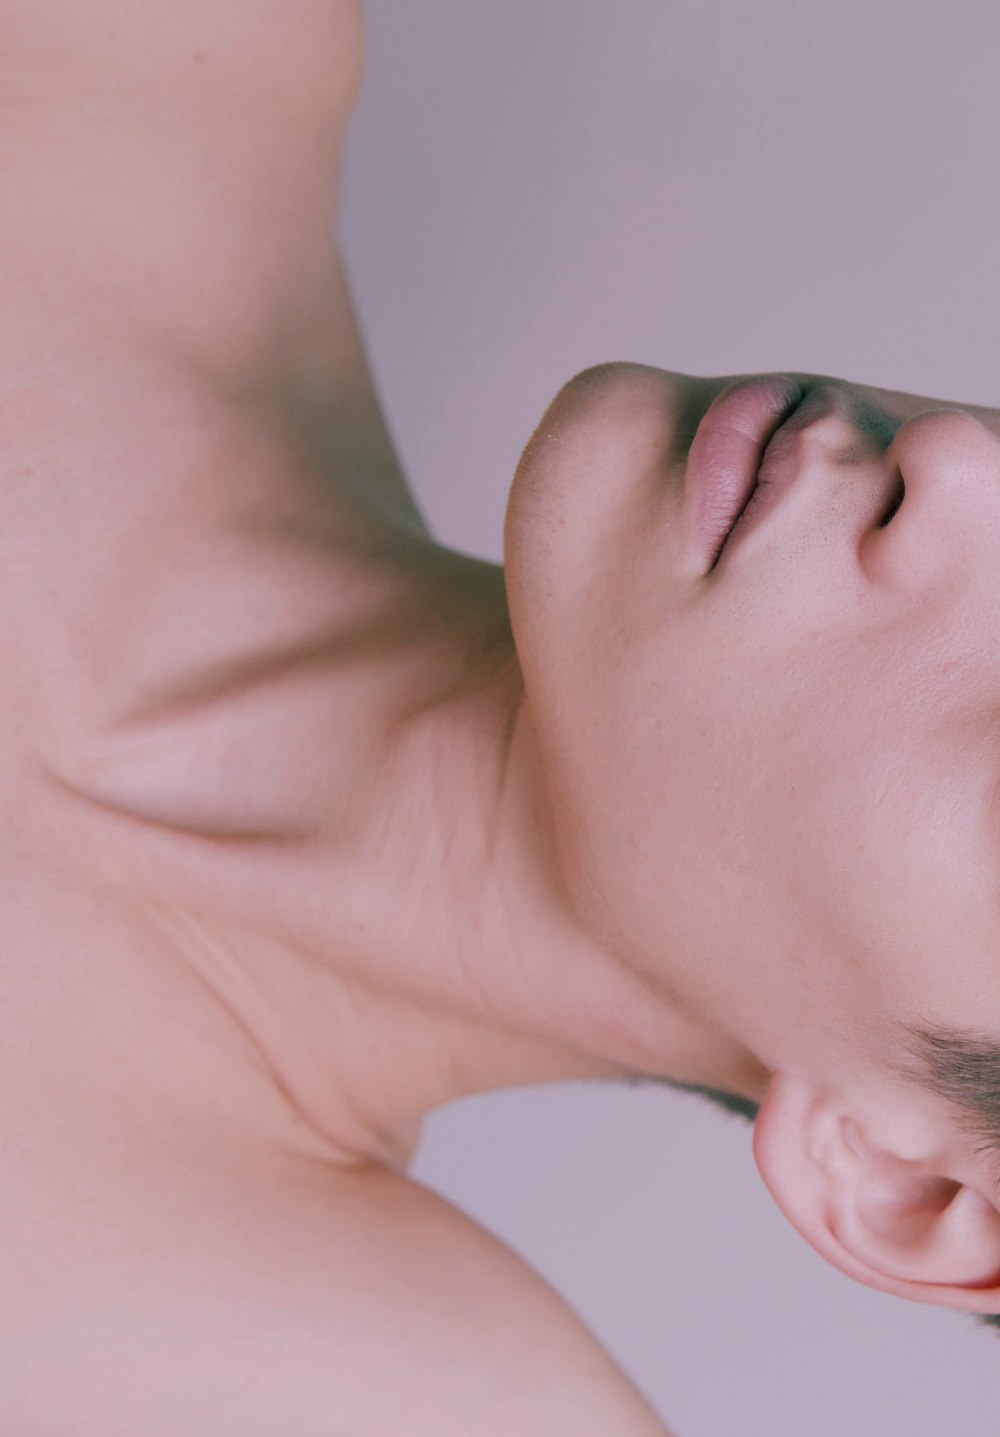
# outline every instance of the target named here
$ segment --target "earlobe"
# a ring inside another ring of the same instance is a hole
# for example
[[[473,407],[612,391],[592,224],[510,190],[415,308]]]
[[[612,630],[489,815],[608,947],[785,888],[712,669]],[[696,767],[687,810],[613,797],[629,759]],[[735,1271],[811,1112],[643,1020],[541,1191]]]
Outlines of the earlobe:
[[[876,1141],[863,1113],[847,1111],[835,1095],[799,1077],[780,1072],[774,1076],[754,1130],[754,1156],[763,1181],[792,1225],[823,1257],[855,1280],[903,1298],[982,1313],[1000,1312],[1000,1212],[987,1195],[989,1189],[934,1169],[934,1161],[899,1156],[885,1140],[892,1124],[880,1126],[881,1141]]]

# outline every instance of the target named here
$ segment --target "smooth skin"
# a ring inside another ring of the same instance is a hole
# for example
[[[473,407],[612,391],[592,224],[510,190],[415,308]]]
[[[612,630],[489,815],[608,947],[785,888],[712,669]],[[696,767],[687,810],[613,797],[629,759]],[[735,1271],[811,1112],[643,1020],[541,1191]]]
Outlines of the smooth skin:
[[[153,10],[114,0],[36,0],[4,16],[2,463],[3,874],[0,1060],[4,1300],[0,1307],[0,1431],[21,1437],[333,1437],[663,1434],[662,1423],[563,1301],[519,1258],[463,1214],[404,1176],[424,1110],[459,1090],[610,1067],[545,1036],[513,1030],[465,982],[470,892],[457,909],[447,857],[432,854],[474,810],[469,879],[487,881],[482,704],[474,685],[493,667],[513,694],[501,573],[442,550],[426,534],[385,435],[333,237],[341,145],[362,72],[361,14],[343,0],[194,0]],[[449,784],[437,784],[431,768],[447,750]]]
[[[990,959],[999,938],[995,888],[1000,497],[1000,414],[811,376],[794,376],[827,396],[829,413],[799,441],[809,472],[782,511],[706,574],[680,522],[684,472],[697,418],[735,375],[706,379],[624,364],[584,372],[558,394],[525,452],[511,491],[503,568],[447,551],[427,532],[397,462],[375,398],[334,234],[340,150],[364,66],[361,14],[349,0],[192,0],[141,16],[121,0],[40,0],[5,19],[3,483],[0,487],[5,883],[0,1001],[6,1300],[0,1309],[0,1429],[32,1437],[468,1434],[663,1436],[658,1417],[557,1295],[496,1239],[405,1175],[426,1112],[459,1096],[519,1084],[645,1072],[762,1101],[754,1148],[764,1179],[793,1224],[831,1261],[862,1282],[921,1301],[1000,1312],[1000,1226],[989,1163],[946,1110],[889,1075],[885,1035],[899,1017],[1000,1024]],[[907,496],[889,526],[877,523],[900,472]]]

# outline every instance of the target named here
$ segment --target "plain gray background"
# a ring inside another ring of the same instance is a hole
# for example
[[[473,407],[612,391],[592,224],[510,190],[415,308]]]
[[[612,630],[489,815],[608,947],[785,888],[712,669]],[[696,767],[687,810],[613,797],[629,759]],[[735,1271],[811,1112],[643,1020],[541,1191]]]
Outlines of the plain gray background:
[[[1000,10],[991,5],[777,0],[365,0],[369,69],[348,143],[341,233],[377,385],[416,496],[442,542],[499,561],[504,503],[519,452],[554,392],[572,373],[599,360],[632,359],[700,375],[795,369],[977,404],[998,405]],[[774,1207],[752,1164],[749,1125],[687,1095],[595,1083],[515,1091],[460,1102],[432,1117],[415,1173],[516,1247],[570,1302],[682,1437],[1000,1434],[1000,1337],[955,1313],[904,1303],[853,1284],[815,1256]]]

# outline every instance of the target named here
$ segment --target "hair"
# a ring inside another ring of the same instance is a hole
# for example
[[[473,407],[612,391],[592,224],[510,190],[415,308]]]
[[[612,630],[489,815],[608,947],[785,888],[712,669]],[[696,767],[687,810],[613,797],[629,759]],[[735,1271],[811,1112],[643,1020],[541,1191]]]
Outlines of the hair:
[[[637,1072],[629,1074],[624,1080],[631,1086],[652,1083],[677,1091],[699,1095],[707,1099],[718,1107],[731,1113],[735,1113],[753,1122],[759,1113],[760,1105],[740,1095],[726,1091],[704,1086],[679,1082],[656,1075]]]
[[[913,1082],[954,1108],[961,1129],[978,1140],[976,1151],[988,1153],[993,1160],[997,1191],[1000,1196],[1000,1043],[982,1034],[921,1025],[901,1025],[897,1033],[904,1056],[890,1064],[890,1070],[905,1081]],[[642,1075],[634,1081],[655,1081],[674,1090],[700,1095],[721,1109],[755,1122],[761,1106],[739,1094]],[[1000,1314],[966,1314],[982,1325],[1000,1329]]]
[[[913,1082],[953,1108],[960,1129],[976,1140],[976,1152],[988,1155],[994,1181],[994,1192],[1000,1202],[1000,1042],[985,1033],[919,1024],[899,1024],[897,1036],[904,1056],[890,1064],[891,1070],[904,1081]],[[978,1323],[1000,1329],[1000,1314],[972,1314]]]
[[[672,1082],[668,1085],[678,1091],[691,1093],[702,1096],[718,1107],[728,1112],[738,1114],[753,1123],[759,1114],[760,1105],[738,1094],[705,1086]]]

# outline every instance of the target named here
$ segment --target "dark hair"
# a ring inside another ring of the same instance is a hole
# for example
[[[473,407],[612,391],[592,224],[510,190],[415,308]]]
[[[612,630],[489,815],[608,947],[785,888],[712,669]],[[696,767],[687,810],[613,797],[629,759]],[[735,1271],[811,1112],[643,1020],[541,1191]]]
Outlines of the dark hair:
[[[897,1075],[919,1084],[958,1109],[962,1126],[981,1140],[981,1151],[1000,1151],[1000,1044],[982,1037],[937,1028],[904,1026],[901,1033],[904,1048],[911,1061],[904,1060],[892,1065]],[[632,1081],[654,1081],[678,1091],[700,1095],[718,1107],[752,1121],[758,1116],[760,1105],[740,1095],[704,1086],[679,1083],[666,1079],[637,1075]],[[1000,1329],[1000,1314],[962,1314],[973,1317],[980,1324]]]
[[[904,1056],[891,1064],[892,1070],[905,1081],[914,1082],[954,1108],[960,1129],[978,1140],[976,1151],[990,1156],[997,1198],[1000,1202],[1000,1042],[984,1033],[920,1024],[900,1024],[896,1032]],[[979,1323],[1000,1329],[1000,1314],[972,1314]]]
[[[740,1115],[753,1122],[759,1113],[760,1105],[738,1094],[700,1085],[684,1083],[654,1075],[637,1072],[629,1075],[625,1080],[631,1086],[647,1083],[654,1083],[677,1091],[700,1095],[726,1111]]]
[[[752,1122],[756,1120],[760,1110],[760,1105],[738,1094],[705,1086],[677,1083],[669,1084],[679,1091],[692,1093],[704,1097],[717,1106],[729,1112],[737,1114]]]

